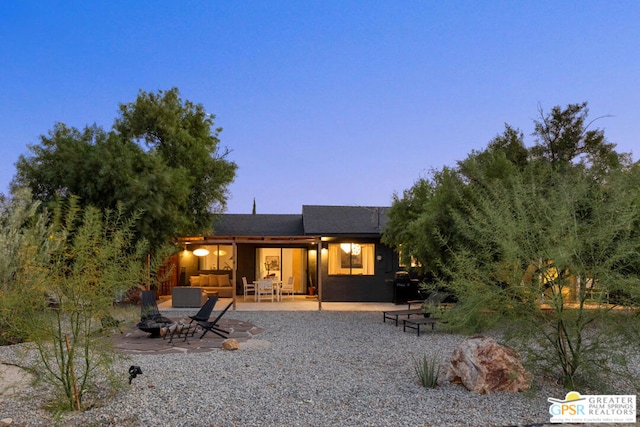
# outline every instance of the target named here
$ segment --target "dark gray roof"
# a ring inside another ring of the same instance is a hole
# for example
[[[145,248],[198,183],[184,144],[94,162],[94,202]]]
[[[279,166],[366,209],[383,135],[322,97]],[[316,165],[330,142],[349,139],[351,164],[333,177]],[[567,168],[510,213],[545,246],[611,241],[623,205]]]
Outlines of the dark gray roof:
[[[214,223],[214,236],[233,236],[237,237],[264,236],[304,236],[302,215],[298,214],[224,214],[216,216]]]
[[[302,210],[303,214],[304,232],[309,235],[368,235],[377,236],[381,234],[388,220],[387,214],[389,207],[344,206],[309,205],[304,205]]]
[[[216,216],[214,223],[214,235],[220,237],[295,236],[367,236],[376,237],[380,235],[388,220],[387,213],[390,207],[340,206],[312,205],[303,205],[302,214],[223,214]]]

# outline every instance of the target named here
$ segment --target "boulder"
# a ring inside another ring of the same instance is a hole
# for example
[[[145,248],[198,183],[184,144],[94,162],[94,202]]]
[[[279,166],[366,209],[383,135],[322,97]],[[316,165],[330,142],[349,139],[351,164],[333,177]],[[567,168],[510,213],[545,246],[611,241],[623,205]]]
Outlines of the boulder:
[[[503,391],[515,392],[529,389],[532,375],[522,367],[522,360],[513,348],[499,344],[493,339],[483,336],[474,336],[463,341],[453,352],[446,374],[446,379],[452,382],[462,383],[468,390],[482,394]]]
[[[238,341],[234,339],[230,338],[231,339],[226,339],[222,344],[222,348],[226,350],[238,350],[240,347]]]

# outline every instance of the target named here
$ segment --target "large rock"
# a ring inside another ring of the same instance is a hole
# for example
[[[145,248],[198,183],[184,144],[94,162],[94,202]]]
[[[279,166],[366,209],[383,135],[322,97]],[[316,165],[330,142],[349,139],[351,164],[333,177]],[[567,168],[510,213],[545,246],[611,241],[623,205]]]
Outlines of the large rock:
[[[445,376],[449,381],[462,383],[469,390],[481,394],[502,391],[514,392],[527,390],[530,386],[531,374],[525,370],[517,353],[513,348],[499,344],[491,338],[483,336],[474,336],[463,341],[453,353]]]

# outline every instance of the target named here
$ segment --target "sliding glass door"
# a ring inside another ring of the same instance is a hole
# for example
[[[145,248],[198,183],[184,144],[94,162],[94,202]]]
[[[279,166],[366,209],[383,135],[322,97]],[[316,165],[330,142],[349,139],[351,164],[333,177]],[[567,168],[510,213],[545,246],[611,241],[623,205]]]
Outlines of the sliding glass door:
[[[261,278],[270,277],[276,280],[287,281],[290,277],[294,277],[294,286],[296,294],[302,294],[306,293],[307,280],[307,250],[303,248],[288,248],[257,248],[256,253],[256,277]]]

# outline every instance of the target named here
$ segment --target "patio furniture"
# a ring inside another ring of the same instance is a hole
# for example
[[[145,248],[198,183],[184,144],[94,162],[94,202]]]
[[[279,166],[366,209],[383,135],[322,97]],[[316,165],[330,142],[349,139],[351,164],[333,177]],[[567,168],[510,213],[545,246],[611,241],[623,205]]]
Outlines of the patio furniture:
[[[419,309],[395,310],[387,311],[383,311],[383,322],[386,323],[386,319],[395,320],[395,326],[398,326],[398,321],[399,317],[404,316],[408,319],[414,315],[421,315],[426,316],[423,310],[421,308]]]
[[[255,283],[248,283],[247,278],[243,276],[242,279],[243,285],[244,301],[246,301],[247,295],[253,294],[254,301],[258,301],[257,300],[256,286]]]
[[[229,331],[222,329],[218,326],[219,321],[233,304],[231,301],[224,310],[212,321],[198,321],[198,325],[204,329],[203,333],[200,337],[201,340],[205,335],[209,331],[225,339],[228,337]]]
[[[423,317],[421,318],[415,318],[403,319],[403,332],[406,332],[406,328],[413,329],[417,331],[417,336],[420,336],[420,325],[431,325],[433,331],[435,323],[440,319],[432,317]]]
[[[202,287],[174,287],[172,290],[172,307],[177,308],[194,308],[199,307],[207,300]]]
[[[137,326],[142,331],[150,333],[150,338],[160,338],[160,329],[173,323],[173,321],[161,315],[158,308],[153,291],[141,291],[141,319]]]
[[[414,300],[406,301],[410,309],[402,310],[383,311],[383,323],[388,319],[395,320],[395,326],[398,326],[399,317],[404,316],[408,319],[414,320],[411,316],[423,314],[423,318],[431,318],[431,313],[428,311],[435,312],[436,314],[449,307],[451,305],[442,302],[447,298],[448,294],[441,292],[433,292],[424,300]],[[421,303],[421,308],[413,309],[410,308],[412,304],[417,304]],[[432,321],[424,321],[420,320],[420,324],[428,324]],[[406,326],[407,327],[411,328],[413,326]],[[410,321],[409,325],[413,325]]]
[[[265,300],[269,300],[274,301],[274,297],[276,296],[274,286],[274,282],[269,279],[261,279],[257,281],[256,287],[257,291],[257,298],[258,302]]]
[[[281,290],[283,283],[282,281],[275,279],[271,279],[274,290],[275,300],[279,302],[281,301],[282,293],[281,295]]]
[[[197,287],[201,288],[206,292],[210,294],[213,292],[218,292],[218,296],[223,297],[233,297],[234,288],[231,283],[229,274],[203,274],[191,276],[189,281],[190,287]]]
[[[187,324],[179,324],[170,326],[168,330],[169,334],[165,334],[164,338],[170,336],[169,343],[172,343],[174,337],[178,337],[185,336],[183,341],[187,341],[187,337],[194,335],[198,322],[203,321],[208,321],[215,305],[218,300],[218,296],[213,296],[208,298],[205,303],[196,314],[192,316],[187,316],[192,320]]]
[[[279,300],[282,300],[285,294],[291,295],[290,296],[293,301],[294,299],[294,292],[295,294],[294,284],[295,278],[292,276],[290,276],[287,282],[282,284],[280,287],[280,296]]]

